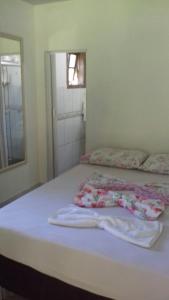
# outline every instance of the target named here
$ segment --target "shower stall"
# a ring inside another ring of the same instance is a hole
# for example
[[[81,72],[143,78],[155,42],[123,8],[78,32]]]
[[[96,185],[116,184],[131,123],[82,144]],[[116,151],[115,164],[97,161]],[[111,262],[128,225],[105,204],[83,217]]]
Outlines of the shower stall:
[[[24,148],[23,115],[22,90],[21,81],[21,66],[20,55],[1,55],[0,58],[0,168],[4,168],[16,163],[20,162],[24,160]]]

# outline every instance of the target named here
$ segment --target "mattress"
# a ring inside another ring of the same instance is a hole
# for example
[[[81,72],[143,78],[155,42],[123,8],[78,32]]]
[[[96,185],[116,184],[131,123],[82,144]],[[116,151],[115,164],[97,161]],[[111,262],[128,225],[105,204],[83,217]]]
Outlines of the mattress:
[[[15,261],[31,267],[36,270],[72,285],[106,297],[118,300],[169,300],[169,209],[160,217],[160,221],[164,223],[164,231],[154,246],[150,249],[145,249],[129,243],[113,236],[103,230],[95,228],[86,229],[70,228],[60,227],[48,224],[48,217],[54,214],[57,209],[64,207],[72,203],[74,195],[76,194],[79,184],[96,170],[98,170],[105,174],[110,174],[119,178],[127,179],[133,182],[168,182],[169,176],[163,175],[149,174],[141,171],[125,170],[87,165],[78,165],[78,166],[12,203],[0,209],[0,254]],[[122,208],[115,207],[109,208],[95,209],[103,215],[122,216],[134,218],[128,211]]]

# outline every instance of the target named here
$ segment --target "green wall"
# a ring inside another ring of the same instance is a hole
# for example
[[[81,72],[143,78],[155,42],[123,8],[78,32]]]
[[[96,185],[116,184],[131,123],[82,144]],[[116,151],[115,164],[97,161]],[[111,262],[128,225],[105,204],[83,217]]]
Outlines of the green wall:
[[[153,152],[169,150],[169,120],[168,116],[169,108],[169,37],[168,33],[169,23],[169,5],[167,1],[123,0],[72,0],[64,2],[39,6],[35,8],[36,47],[37,85],[39,141],[39,148],[41,167],[40,171],[42,178],[45,176],[46,164],[46,116],[45,93],[44,62],[44,50],[87,49],[87,149],[94,148],[98,146],[110,145],[133,148],[141,148]]]
[[[35,77],[35,67],[34,24],[34,15],[33,6],[22,1],[18,0],[0,0],[0,32],[20,37],[24,42],[24,67],[23,71],[24,79],[24,89],[25,111],[26,140],[26,162],[22,166],[0,172],[0,202],[4,201],[20,193],[33,187],[39,182],[37,144],[37,131],[36,98],[35,94],[36,90]]]
[[[0,36],[0,54],[19,54],[20,52],[20,42],[18,41],[6,38]]]

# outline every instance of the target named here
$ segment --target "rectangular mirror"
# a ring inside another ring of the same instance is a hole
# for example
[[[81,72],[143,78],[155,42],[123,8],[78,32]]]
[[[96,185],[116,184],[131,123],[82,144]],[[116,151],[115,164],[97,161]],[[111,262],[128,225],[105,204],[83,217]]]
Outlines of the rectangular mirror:
[[[25,161],[25,146],[24,113],[23,93],[22,74],[22,50],[21,39],[16,37],[0,33],[0,171],[5,170],[10,167],[20,164]]]

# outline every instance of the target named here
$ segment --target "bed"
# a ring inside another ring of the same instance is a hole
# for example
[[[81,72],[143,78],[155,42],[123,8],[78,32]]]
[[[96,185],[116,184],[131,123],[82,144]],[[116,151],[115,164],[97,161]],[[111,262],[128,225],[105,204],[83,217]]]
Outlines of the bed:
[[[0,209],[0,285],[30,299],[71,299],[94,300],[101,299],[128,300],[169,300],[169,212],[168,208],[160,218],[164,225],[163,233],[151,249],[145,249],[129,243],[113,236],[103,230],[95,228],[85,229],[59,227],[48,224],[48,217],[60,208],[65,207],[71,203],[80,183],[96,170],[138,183],[161,182],[167,182],[169,179],[168,175],[149,174],[144,172],[133,170],[128,170],[88,165],[79,165],[48,183],[27,194],[14,202]],[[100,209],[103,215],[125,216],[130,218],[134,218],[128,211],[122,208],[114,207]]]

